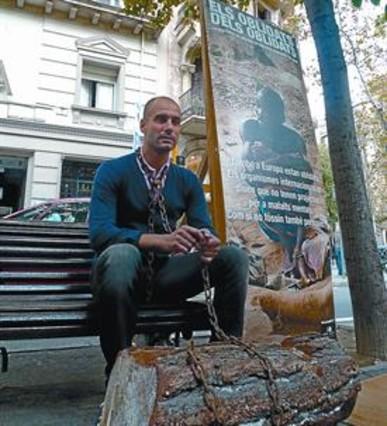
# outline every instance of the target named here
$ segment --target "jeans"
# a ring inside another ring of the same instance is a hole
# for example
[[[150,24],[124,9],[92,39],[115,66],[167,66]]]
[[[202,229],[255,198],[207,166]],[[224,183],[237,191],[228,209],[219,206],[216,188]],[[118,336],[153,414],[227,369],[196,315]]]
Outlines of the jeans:
[[[107,363],[107,372],[113,366],[116,355],[120,350],[130,347],[135,328],[138,305],[145,302],[145,291],[144,284],[141,280],[145,264],[143,255],[139,249],[133,245],[121,243],[109,247],[99,255],[94,269],[92,286],[97,305],[97,310],[100,322],[100,339],[101,347]],[[244,309],[247,287],[248,265],[248,258],[245,252],[236,246],[224,246],[209,265],[210,284],[215,287],[214,305],[221,328],[228,334],[240,337],[243,331]],[[172,303],[182,301],[203,291],[203,285],[201,271],[202,265],[199,252],[185,255],[179,255],[156,259],[154,266],[153,291],[152,303]]]

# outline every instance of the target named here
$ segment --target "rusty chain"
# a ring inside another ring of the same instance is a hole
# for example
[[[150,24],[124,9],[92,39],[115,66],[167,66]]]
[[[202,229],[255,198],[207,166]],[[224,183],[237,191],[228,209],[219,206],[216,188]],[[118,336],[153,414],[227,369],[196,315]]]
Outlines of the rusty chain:
[[[273,404],[271,415],[271,419],[274,426],[282,424],[282,420],[283,410],[281,406],[278,389],[274,375],[275,370],[269,358],[260,353],[252,344],[249,344],[234,336],[226,334],[220,326],[213,302],[212,301],[211,288],[208,265],[202,265],[202,275],[205,299],[210,324],[217,340],[236,345],[243,349],[250,357],[254,357],[258,359],[265,373],[267,379],[266,384],[268,394]],[[203,398],[205,403],[214,416],[215,420],[214,425],[223,425],[219,408],[221,403],[209,384],[207,378],[207,374],[199,356],[196,353],[193,339],[191,339],[187,349],[187,362],[190,366],[194,376],[199,383],[203,386]],[[150,193],[151,199],[149,206],[148,227],[150,232],[154,233],[154,220],[158,209],[163,229],[166,233],[174,232],[168,220],[166,204],[165,199],[162,193],[162,185],[161,181],[155,181]],[[153,265],[155,256],[153,251],[147,251],[146,256],[147,265],[145,269],[146,281],[146,297],[148,302],[152,300],[153,288],[152,282],[154,271]]]
[[[168,220],[165,199],[162,193],[162,183],[160,180],[156,180],[153,184],[150,192],[151,200],[148,206],[149,211],[148,220],[148,228],[149,232],[153,233],[155,232],[154,219],[157,214],[157,209],[159,212],[163,228],[166,233],[172,233],[173,230]],[[145,276],[146,286],[146,301],[149,302],[152,300],[153,292],[153,285],[152,281],[154,273],[154,269],[153,267],[155,256],[153,250],[147,251],[145,256],[146,260]]]
[[[216,338],[220,341],[233,344],[241,348],[251,357],[255,357],[260,361],[267,378],[266,385],[269,396],[273,403],[272,415],[271,415],[273,424],[278,425],[282,424],[282,420],[283,410],[280,403],[278,389],[273,372],[275,371],[270,359],[259,352],[257,350],[252,344],[249,344],[234,336],[226,334],[220,326],[213,302],[212,301],[210,279],[208,269],[208,265],[203,265],[202,270],[202,274],[205,298],[210,323]]]
[[[203,397],[205,403],[209,409],[213,412],[215,419],[216,425],[222,425],[223,423],[220,414],[220,402],[219,400],[208,383],[207,374],[200,359],[195,350],[193,339],[192,338],[189,342],[187,349],[187,362],[190,366],[194,376],[198,382],[202,384],[204,390]]]

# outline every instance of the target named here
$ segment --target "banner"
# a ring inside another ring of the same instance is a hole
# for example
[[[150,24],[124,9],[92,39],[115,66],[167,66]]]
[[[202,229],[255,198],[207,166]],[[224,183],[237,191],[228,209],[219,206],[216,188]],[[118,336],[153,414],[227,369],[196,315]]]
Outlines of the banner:
[[[318,164],[318,153],[302,75],[297,44],[292,36],[266,21],[258,19],[216,0],[204,0],[202,30],[204,68],[206,81],[207,116],[209,132],[209,153],[217,153],[220,172],[216,180],[223,192],[226,240],[245,249],[250,257],[249,300],[259,325],[246,324],[262,333],[289,333],[310,330],[320,330],[321,322],[334,318],[329,258],[329,229],[325,207],[321,175]],[[210,170],[214,160],[210,159]]]

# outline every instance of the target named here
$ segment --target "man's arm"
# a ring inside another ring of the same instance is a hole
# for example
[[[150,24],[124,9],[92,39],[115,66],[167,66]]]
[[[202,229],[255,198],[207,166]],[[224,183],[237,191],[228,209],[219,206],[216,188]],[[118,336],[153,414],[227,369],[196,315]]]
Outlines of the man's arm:
[[[170,234],[148,234],[136,229],[125,228],[116,226],[117,202],[117,198],[119,193],[120,177],[120,171],[108,162],[100,166],[97,172],[94,182],[90,210],[90,218],[89,222],[91,245],[99,253],[110,245],[118,243],[128,243],[136,245],[141,249],[148,250],[155,250],[170,253],[187,253],[194,247],[199,247],[204,238],[201,232],[197,229],[191,226],[186,225],[182,227]]]
[[[142,233],[137,229],[121,228],[116,225],[117,209],[117,199],[119,191],[120,171],[115,168],[108,162],[101,165],[98,169],[94,181],[90,209],[89,227],[90,237],[92,247],[95,251],[100,252],[109,246],[116,243],[125,242],[137,245],[139,239]]]

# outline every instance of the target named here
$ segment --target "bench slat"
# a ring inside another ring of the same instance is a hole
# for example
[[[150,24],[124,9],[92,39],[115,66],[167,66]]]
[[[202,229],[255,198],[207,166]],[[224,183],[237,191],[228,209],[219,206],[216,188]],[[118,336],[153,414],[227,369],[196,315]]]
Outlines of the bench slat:
[[[39,302],[50,303],[55,303],[65,301],[88,301],[92,299],[92,295],[89,291],[89,293],[71,293],[65,294],[61,293],[55,294],[28,294],[23,297],[19,294],[13,295],[2,295],[0,302],[0,311],[10,310],[16,308],[30,305],[35,304]]]
[[[16,256],[25,257],[29,256],[56,257],[68,257],[72,258],[79,257],[85,258],[85,257],[90,259],[94,256],[94,252],[89,248],[61,248],[51,247],[45,248],[41,247],[13,246],[0,246],[0,256]]]
[[[23,228],[14,228],[16,229],[8,228],[4,229],[0,227],[0,236],[22,236],[29,237],[27,236],[44,237],[71,238],[83,238],[87,239],[88,237],[87,231],[77,230],[69,230],[59,229],[55,230],[51,229],[48,230],[43,228],[39,229],[29,228],[31,229]]]
[[[26,294],[30,295],[39,294],[48,294],[65,293],[75,294],[90,293],[90,283],[70,283],[72,282],[63,284],[62,283],[48,284],[41,284],[43,283],[29,284],[13,283],[12,285],[0,284],[0,296],[4,298],[4,295],[19,295]]]
[[[4,327],[0,327],[0,340],[26,339],[30,339],[67,337],[74,337],[93,336],[98,334],[98,329],[90,324],[74,324],[50,326],[32,326]]]
[[[4,265],[16,265],[29,266],[42,265],[56,267],[61,265],[88,266],[91,264],[91,259],[85,258],[49,258],[44,258],[22,257],[0,257],[0,266],[4,268]]]
[[[8,312],[6,313],[0,312],[0,327],[8,326],[9,327],[21,325],[35,325],[39,324],[44,325],[48,325],[71,324],[88,321],[89,316],[87,311],[81,310],[68,311],[63,312],[59,311],[50,311],[34,312]]]
[[[0,303],[0,323],[6,318],[6,314],[12,316],[12,313],[18,315],[21,319],[25,313],[29,314],[40,312],[44,313],[77,311],[86,310],[90,309],[91,298],[87,301],[67,300],[47,301],[41,300],[43,301],[25,301],[22,303],[13,304],[6,306]],[[2,317],[4,313],[5,317]]]
[[[45,280],[59,280],[76,281],[80,280],[87,281],[89,280],[90,274],[89,270],[85,271],[81,271],[77,272],[70,271],[54,272],[56,271],[50,272],[46,271],[42,272],[6,272],[0,271],[0,280],[4,281],[5,280],[9,281],[14,280],[22,280],[20,279],[32,280],[33,279],[42,281]]]
[[[90,249],[90,243],[88,238],[67,238],[67,236],[62,236],[64,237],[59,239],[57,235],[53,236],[45,236],[45,238],[41,238],[29,236],[21,235],[1,235],[0,233],[1,237],[1,242],[2,246],[23,247],[54,247],[67,248],[71,247],[78,248],[86,248]]]
[[[87,310],[79,309],[73,309],[75,310],[60,311],[53,310],[37,312],[33,311],[19,312],[0,312],[0,327],[24,325],[53,325],[77,323],[90,321],[90,315]],[[195,316],[200,316],[205,312],[204,309],[193,312],[186,310],[149,309],[143,310],[140,309],[138,315],[138,322],[145,322],[150,323],[157,322],[161,320],[166,320],[168,321],[194,319]]]
[[[93,336],[98,335],[98,329],[91,323],[84,323],[82,324],[72,324],[52,326],[38,327],[34,326],[5,328],[0,327],[0,339],[11,340],[15,338],[16,335],[18,339],[44,338],[61,337],[72,337]],[[187,325],[186,321],[170,322],[164,322],[157,322],[149,325],[149,323],[137,322],[136,327],[136,333],[162,332],[171,333],[179,330],[186,329]],[[194,326],[194,330],[209,330],[208,322],[204,320],[197,320]]]

